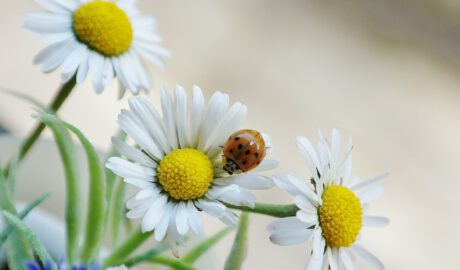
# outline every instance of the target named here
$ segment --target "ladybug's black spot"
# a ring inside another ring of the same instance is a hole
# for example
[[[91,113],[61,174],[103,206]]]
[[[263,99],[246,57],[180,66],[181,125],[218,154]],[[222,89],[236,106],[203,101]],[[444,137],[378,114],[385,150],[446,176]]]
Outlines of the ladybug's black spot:
[[[230,154],[233,153],[233,149],[230,149],[229,152]]]
[[[246,165],[247,163],[247,161],[245,159],[243,162],[243,165]]]
[[[259,165],[260,163],[260,161],[256,161],[258,162],[255,164]]]
[[[259,157],[259,153],[257,152],[254,153],[255,158],[258,158]]]
[[[238,141],[240,138],[241,137],[235,137],[235,141]]]
[[[250,153],[250,150],[246,150],[245,153],[247,155],[251,154]]]
[[[240,144],[238,145],[238,149],[242,150],[241,149],[244,147],[242,146],[244,145]]]

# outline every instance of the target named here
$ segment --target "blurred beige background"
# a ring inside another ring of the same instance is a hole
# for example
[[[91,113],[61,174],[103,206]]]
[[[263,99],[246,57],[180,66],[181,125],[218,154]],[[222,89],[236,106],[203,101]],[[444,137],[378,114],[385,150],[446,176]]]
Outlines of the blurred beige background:
[[[388,269],[460,269],[460,261],[454,256],[460,253],[460,205],[457,201],[460,184],[460,119],[460,60],[459,5],[457,1],[366,1],[362,0],[340,1],[209,1],[146,1],[139,1],[144,13],[156,16],[165,44],[174,54],[165,71],[152,69],[156,83],[148,98],[158,104],[160,86],[164,84],[171,88],[178,83],[190,89],[193,84],[199,84],[210,95],[211,91],[222,90],[230,94],[233,101],[240,100],[249,106],[249,114],[246,125],[270,133],[275,145],[273,156],[283,162],[277,172],[293,171],[305,175],[307,170],[295,147],[295,137],[302,134],[316,140],[316,127],[327,133],[333,127],[340,128],[344,136],[352,135],[354,142],[354,173],[364,178],[386,171],[391,172],[385,181],[387,192],[371,208],[371,213],[388,216],[392,221],[388,228],[367,230],[363,239],[366,246],[383,261]],[[23,12],[41,9],[31,0],[1,1],[0,18],[0,85],[29,94],[46,103],[51,99],[59,81],[59,72],[43,75],[38,67],[30,64],[40,48],[32,35],[21,30]],[[126,107],[126,99],[117,101],[115,84],[101,95],[96,95],[89,84],[78,88],[62,109],[61,116],[76,125],[102,150],[110,146],[110,137],[116,128],[115,120],[120,108]],[[249,253],[244,269],[303,269],[308,257],[306,245],[283,247],[272,245],[264,228],[273,218],[252,217]],[[0,122],[16,135],[25,135],[33,124],[31,106],[10,97],[0,96]],[[25,199],[53,188],[46,179],[20,179],[20,197]],[[278,189],[258,193],[261,202],[289,203],[292,199]],[[228,237],[217,247],[216,260],[221,265],[231,246],[232,237]],[[208,219],[206,230],[208,234],[220,229],[221,223]],[[46,207],[62,215],[62,206],[48,202]],[[59,202],[62,195],[56,189],[52,199]]]

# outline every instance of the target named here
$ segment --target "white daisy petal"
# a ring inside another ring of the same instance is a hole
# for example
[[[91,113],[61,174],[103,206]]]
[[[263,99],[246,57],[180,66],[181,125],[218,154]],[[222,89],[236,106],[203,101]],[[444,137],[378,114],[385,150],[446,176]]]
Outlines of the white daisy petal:
[[[293,245],[302,243],[307,241],[311,238],[313,230],[309,229],[306,229],[302,230],[297,230],[287,231],[285,230],[273,233],[270,237],[270,240],[275,244],[284,246],[287,245]]]
[[[348,251],[346,248],[340,248],[339,251],[339,258],[340,262],[344,265],[345,269],[346,270],[354,270],[356,269]]]
[[[159,196],[150,206],[144,216],[142,222],[141,227],[143,232],[151,231],[152,230],[156,228],[162,219],[165,214],[167,203],[167,196]]]
[[[149,181],[152,177],[156,175],[156,172],[152,168],[143,166],[138,164],[127,161],[121,158],[115,157],[111,157],[107,162],[106,167],[113,171],[116,174],[122,177],[129,178],[135,178],[144,180]]]
[[[205,146],[207,142],[209,137],[216,127],[223,117],[227,109],[229,103],[229,99],[228,95],[218,92],[216,92],[209,101],[206,111],[202,126],[200,130],[200,135],[198,149],[205,151]]]
[[[384,266],[377,257],[376,257],[359,244],[355,244],[349,248],[351,252],[355,255],[360,257],[370,264],[372,265],[375,270],[383,270]]]
[[[175,109],[176,107],[175,115],[175,119],[176,127],[177,131],[178,141],[180,148],[185,148],[187,139],[187,135],[186,135],[188,127],[187,120],[187,99],[184,87],[178,85],[175,89]]]
[[[275,169],[276,168],[279,166],[280,162],[276,160],[272,159],[264,159],[257,167],[251,170],[251,173],[257,173]]]
[[[298,196],[300,195],[296,196],[295,197],[295,204],[302,210],[307,213],[312,214],[317,214],[317,210],[316,206],[312,204],[310,200],[303,196]]]
[[[312,175],[315,179],[315,181],[318,177],[318,175],[317,171],[321,172],[320,170],[322,169],[320,163],[319,157],[317,152],[313,145],[307,138],[303,137],[298,137],[297,140],[297,146],[300,152],[307,164]]]
[[[286,231],[303,230],[307,229],[307,225],[295,217],[288,217],[284,218],[281,218],[276,220],[272,222],[267,226],[267,230],[271,233],[279,232],[282,231]]]
[[[384,187],[382,184],[378,184],[366,190],[362,191],[356,193],[357,195],[360,199],[361,203],[367,203],[375,199],[381,195],[384,191]]]
[[[188,220],[188,211],[187,204],[184,202],[179,202],[176,207],[177,207],[176,220],[175,220],[177,228],[178,233],[181,235],[185,235],[188,231],[189,227]]]
[[[330,270],[339,270],[338,265],[337,257],[335,256],[334,256],[332,248],[327,248],[326,253],[327,259],[329,263],[329,266]]]
[[[201,126],[203,120],[205,107],[205,103],[203,95],[201,90],[198,86],[194,85],[193,88],[193,97],[191,110],[189,122],[189,126],[187,139],[189,147],[195,147],[198,142],[198,133]]]
[[[172,149],[176,149],[179,147],[176,127],[174,113],[174,105],[173,101],[171,97],[167,91],[164,87],[161,90],[161,100],[163,115],[163,121],[168,140]]]
[[[349,187],[354,191],[358,191],[363,188],[366,188],[371,185],[377,183],[388,175],[388,173],[384,173],[379,175],[378,175],[365,181],[360,182],[355,184]]]
[[[141,165],[154,168],[158,165],[140,150],[134,147],[127,144],[116,137],[112,137],[112,142],[115,148],[120,154],[125,156],[129,159]]]
[[[311,226],[311,225],[318,224],[318,214],[316,213],[313,214],[305,212],[306,211],[300,210],[296,212],[296,217],[303,222]]]
[[[273,181],[269,178],[264,176],[248,174],[240,174],[242,175],[237,175],[221,178],[215,179],[213,183],[218,184],[226,185],[235,184],[243,188],[254,190],[263,189],[267,189],[273,187],[274,185]]]
[[[170,222],[170,218],[173,213],[174,209],[174,207],[172,204],[168,203],[165,207],[164,214],[158,225],[156,226],[154,234],[154,237],[156,241],[162,241],[166,234]]]
[[[189,223],[189,225],[192,230],[196,235],[200,235],[202,232],[203,227],[201,217],[200,217],[197,209],[192,201],[188,201],[187,204],[187,209],[189,217],[188,221]]]

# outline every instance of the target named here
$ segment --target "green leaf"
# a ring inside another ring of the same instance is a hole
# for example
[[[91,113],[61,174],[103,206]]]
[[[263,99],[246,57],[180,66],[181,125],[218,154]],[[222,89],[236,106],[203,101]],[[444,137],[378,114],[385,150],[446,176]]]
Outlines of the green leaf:
[[[66,185],[66,230],[67,240],[66,242],[67,260],[70,266],[76,261],[78,250],[79,240],[81,235],[82,225],[82,204],[81,200],[79,164],[75,146],[67,129],[63,125],[52,120],[42,113],[41,116],[44,115],[41,119],[52,131],[64,166]]]
[[[111,220],[111,233],[113,244],[117,243],[120,230],[120,226],[123,214],[124,208],[124,202],[125,186],[123,182],[120,178],[107,168],[105,168],[105,172],[107,184],[106,187],[107,205],[110,206],[109,211],[107,211],[107,216],[106,221]],[[107,155],[105,159],[106,163],[110,157],[120,155],[116,149],[113,144]],[[125,142],[127,134],[121,130],[117,132],[115,138]],[[107,224],[104,226],[107,227]]]
[[[35,253],[40,260],[42,264],[49,263],[52,267],[52,269],[57,269],[56,264],[44,246],[34,233],[18,218],[13,214],[7,211],[3,211],[3,215],[5,216],[7,220],[13,224],[20,230],[25,234],[25,236],[31,245]]]
[[[233,229],[234,228],[228,227],[226,227],[214,235],[205,240],[196,246],[185,255],[181,260],[182,261],[188,263],[193,263],[207,251],[211,248],[217,243]]]
[[[112,266],[112,267],[121,264],[124,260],[126,258],[141,246],[153,233],[153,231],[143,233],[139,228],[133,233],[122,243],[112,251],[112,253],[103,261],[102,265],[103,269]]]
[[[245,212],[241,214],[238,231],[233,244],[231,252],[229,256],[226,261],[225,265],[224,270],[240,270],[245,259],[247,252],[247,236],[249,224],[249,214]]]
[[[6,181],[7,181],[7,185],[12,198],[14,201],[15,187],[16,174],[19,161],[19,157],[20,156],[16,155],[10,160],[10,162],[8,165],[8,173],[9,171]]]
[[[162,265],[168,266],[176,270],[197,270],[194,267],[179,260],[173,259],[168,257],[160,256],[155,256],[149,260],[149,262]]]
[[[24,260],[33,258],[29,252],[29,246],[24,236],[20,230],[15,229],[8,237],[8,246],[7,248],[9,252],[7,254],[9,267],[14,270],[24,268]],[[16,214],[16,210],[13,202],[5,179],[3,173],[0,168],[0,209]],[[9,224],[8,222],[5,224]]]
[[[23,100],[32,104],[36,107],[41,109],[42,110],[50,113],[51,111],[43,104],[34,98],[30,96],[16,91],[11,89],[4,88],[0,88],[0,93],[6,94],[19,99]]]
[[[45,122],[53,122],[57,124],[61,124],[75,134],[82,144],[87,156],[89,171],[89,193],[87,214],[86,229],[80,254],[81,262],[90,265],[96,257],[98,253],[101,243],[103,237],[106,213],[106,208],[105,181],[104,170],[100,162],[99,157],[93,146],[80,130],[74,126],[51,115],[42,113],[40,116]]]
[[[39,197],[29,204],[18,214],[18,218],[22,220],[23,219],[36,207],[39,205],[50,196],[50,192],[45,194]],[[14,230],[14,226],[12,224],[8,224],[4,230],[0,234],[0,249],[4,243],[7,239],[10,233]]]
[[[124,199],[126,191],[126,187],[125,183],[120,178],[116,178],[118,179],[116,187],[113,198],[111,210],[111,219],[112,245],[116,245],[118,242],[121,226],[121,222],[122,222],[125,211],[124,203]]]
[[[140,263],[151,260],[154,257],[160,254],[169,248],[169,244],[162,244],[140,255],[134,257],[123,262],[122,264],[123,264],[129,268],[130,268]]]
[[[296,216],[296,212],[299,210],[297,206],[295,204],[283,205],[266,204],[260,203],[256,203],[254,207],[253,208],[245,206],[237,206],[229,204],[224,204],[229,208],[234,209],[241,210],[245,212],[249,212],[254,213],[267,215],[275,217],[281,217],[279,218],[285,217]]]

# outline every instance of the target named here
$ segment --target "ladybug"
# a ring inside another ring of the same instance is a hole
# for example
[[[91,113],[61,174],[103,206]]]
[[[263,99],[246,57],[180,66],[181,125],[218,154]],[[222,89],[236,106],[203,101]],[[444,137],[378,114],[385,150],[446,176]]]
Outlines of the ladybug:
[[[246,172],[254,168],[260,164],[265,157],[266,153],[266,145],[261,133],[255,130],[249,129],[242,129],[244,130],[239,130],[231,134],[223,148],[223,168],[227,173],[231,175],[234,173],[239,171]]]

